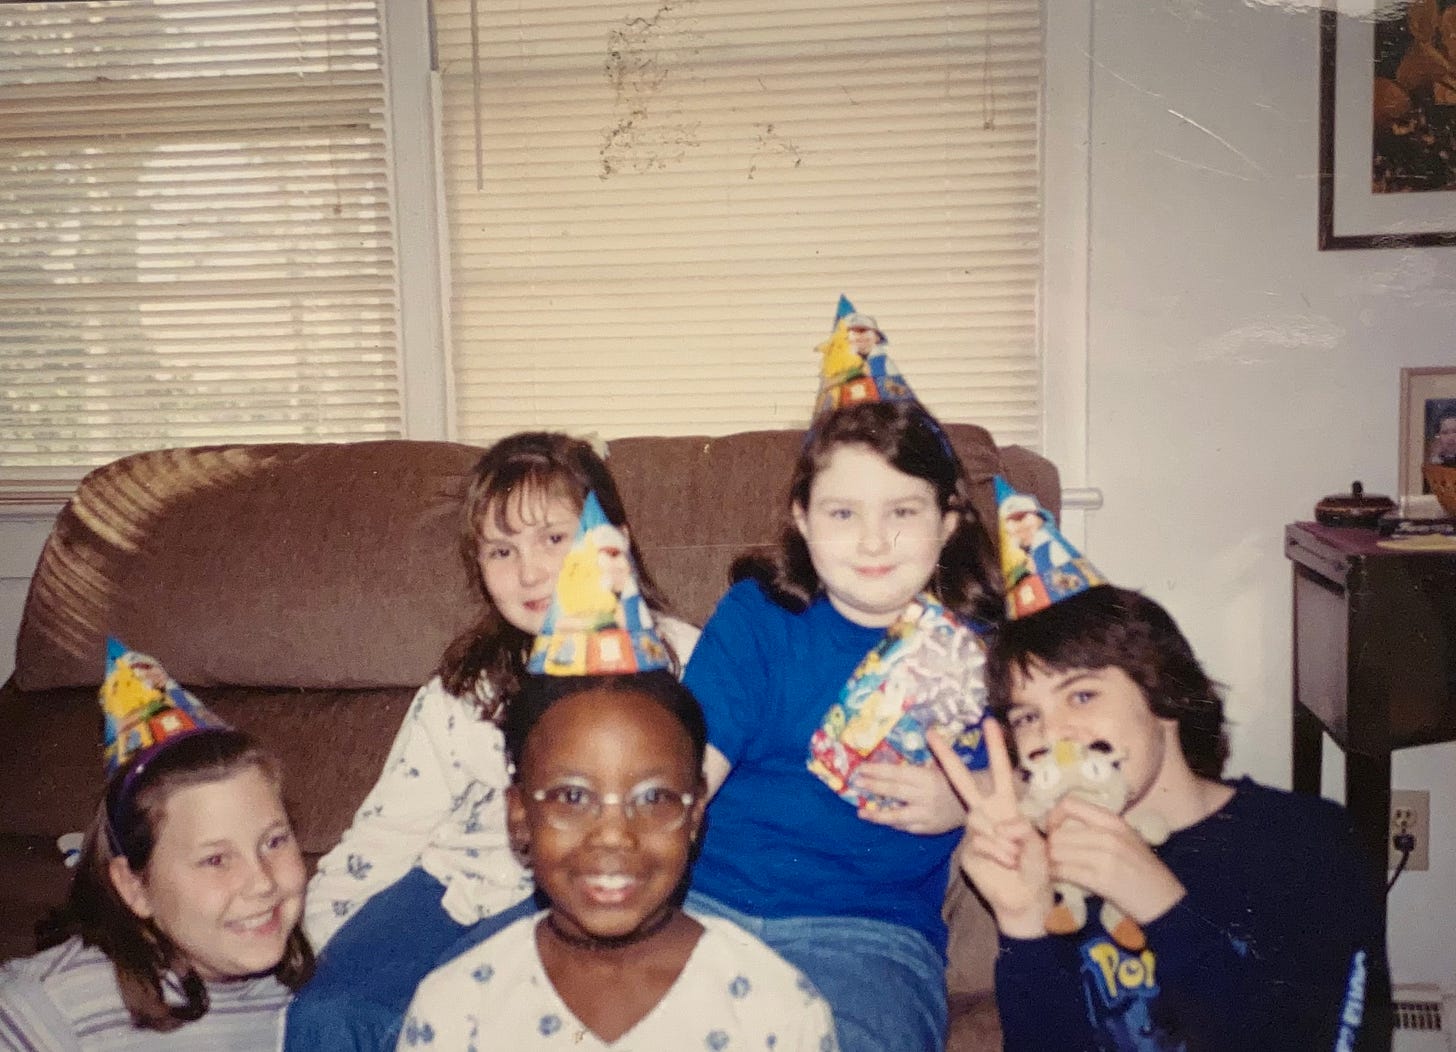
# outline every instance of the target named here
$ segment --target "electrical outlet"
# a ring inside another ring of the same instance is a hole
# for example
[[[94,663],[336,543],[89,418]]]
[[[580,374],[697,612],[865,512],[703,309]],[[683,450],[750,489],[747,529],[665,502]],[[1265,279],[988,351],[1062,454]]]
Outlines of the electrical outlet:
[[[1414,847],[1405,866],[1406,871],[1428,871],[1429,865],[1430,810],[1430,792],[1423,790],[1392,790],[1391,797],[1390,837],[1388,841],[1388,868],[1392,870],[1399,864],[1401,852],[1395,848],[1393,841],[1398,834],[1407,833],[1414,838]]]

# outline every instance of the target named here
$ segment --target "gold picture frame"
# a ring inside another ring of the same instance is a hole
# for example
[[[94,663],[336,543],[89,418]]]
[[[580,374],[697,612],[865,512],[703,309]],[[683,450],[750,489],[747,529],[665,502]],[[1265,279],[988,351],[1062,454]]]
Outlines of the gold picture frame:
[[[1404,367],[1400,374],[1400,446],[1399,487],[1401,496],[1416,496],[1428,491],[1421,466],[1433,457],[1441,455],[1439,434],[1442,419],[1448,417],[1456,418],[1456,366],[1448,367]],[[1447,432],[1453,431],[1453,426],[1447,425]]]

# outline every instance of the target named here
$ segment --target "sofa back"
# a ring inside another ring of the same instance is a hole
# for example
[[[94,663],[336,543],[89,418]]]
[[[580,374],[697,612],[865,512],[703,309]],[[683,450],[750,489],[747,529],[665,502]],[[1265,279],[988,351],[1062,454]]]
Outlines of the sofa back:
[[[429,677],[447,643],[475,617],[479,605],[457,547],[463,493],[480,448],[457,443],[389,440],[340,444],[255,444],[163,450],[129,456],[89,473],[57,519],[32,580],[17,641],[14,685],[24,691],[96,685],[102,673],[105,635],[158,657],[178,681],[194,686],[337,689],[417,686]],[[678,614],[700,625],[726,587],[728,565],[739,552],[772,544],[781,529],[784,490],[803,432],[780,429],[723,436],[626,438],[610,442],[609,455],[644,560]],[[989,477],[997,471],[1059,512],[1058,474],[1049,461],[1017,446],[998,451],[987,431],[972,425],[950,425],[949,432],[975,484],[974,502],[983,522],[995,521]]]
[[[726,588],[731,560],[748,550],[771,550],[788,522],[786,502],[789,477],[804,440],[802,430],[774,430],[739,433],[715,438],[633,437],[610,442],[610,463],[622,493],[634,537],[652,574],[679,615],[701,626]],[[1050,461],[1022,447],[997,448],[988,432],[974,425],[956,424],[946,428],[972,482],[972,500],[981,523],[996,523],[992,477],[1000,472],[1019,490],[1036,494],[1051,514],[1060,515],[1060,487],[1057,469]],[[988,530],[994,551],[996,530]]]

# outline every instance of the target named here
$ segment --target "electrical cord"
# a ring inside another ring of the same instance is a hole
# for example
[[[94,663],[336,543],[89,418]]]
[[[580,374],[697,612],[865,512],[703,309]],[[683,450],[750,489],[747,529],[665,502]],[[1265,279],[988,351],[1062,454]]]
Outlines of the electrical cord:
[[[1415,847],[1415,838],[1413,834],[1405,832],[1395,834],[1392,839],[1392,843],[1396,850],[1400,852],[1400,858],[1387,884],[1387,895],[1396,881],[1404,870]]]

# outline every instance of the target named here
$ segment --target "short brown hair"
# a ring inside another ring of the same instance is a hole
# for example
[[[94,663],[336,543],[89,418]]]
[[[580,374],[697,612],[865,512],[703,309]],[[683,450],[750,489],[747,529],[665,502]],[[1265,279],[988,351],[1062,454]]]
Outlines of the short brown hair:
[[[1001,716],[1012,706],[1012,680],[1036,668],[1056,672],[1117,667],[1138,685],[1155,716],[1177,720],[1181,750],[1192,771],[1204,778],[1218,779],[1229,755],[1221,687],[1208,677],[1174,619],[1159,603],[1133,590],[1103,584],[1061,601],[1029,616],[1007,622],[998,629],[990,645],[986,673],[991,709]]]

